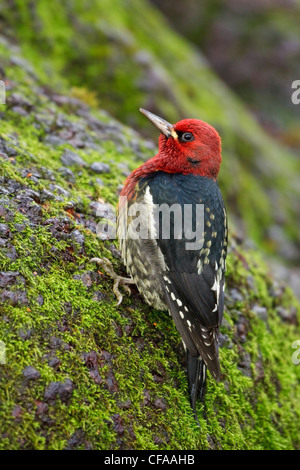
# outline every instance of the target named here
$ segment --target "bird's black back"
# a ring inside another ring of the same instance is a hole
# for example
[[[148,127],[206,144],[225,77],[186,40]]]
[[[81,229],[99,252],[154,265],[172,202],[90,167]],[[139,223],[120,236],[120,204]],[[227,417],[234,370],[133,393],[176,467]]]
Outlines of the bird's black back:
[[[217,343],[218,328],[222,321],[223,309],[223,295],[225,264],[227,245],[227,220],[223,200],[217,183],[212,179],[196,175],[172,174],[160,171],[143,178],[139,183],[139,188],[149,188],[154,205],[159,206],[163,204],[170,206],[176,205],[181,207],[183,216],[188,205],[192,215],[192,223],[191,227],[195,232],[196,226],[196,207],[202,204],[204,228],[200,238],[192,250],[186,247],[193,241],[184,229],[183,217],[180,226],[174,224],[175,216],[171,215],[169,240],[162,237],[162,217],[156,229],[157,233],[157,244],[164,257],[167,269],[163,276],[166,292],[166,302],[186,346],[193,356],[201,355],[216,379],[219,378],[218,350]]]

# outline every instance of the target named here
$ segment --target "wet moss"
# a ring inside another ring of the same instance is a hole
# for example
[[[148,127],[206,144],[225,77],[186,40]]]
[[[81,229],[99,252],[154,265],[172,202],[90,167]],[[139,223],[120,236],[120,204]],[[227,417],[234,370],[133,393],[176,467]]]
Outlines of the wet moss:
[[[3,9],[3,23],[11,26],[11,35],[16,34],[21,43],[24,55],[34,62],[37,75],[45,81],[51,81],[63,89],[68,90],[67,80],[76,88],[84,85],[88,92],[81,96],[91,103],[91,94],[94,103],[108,110],[119,119],[145,131],[149,129],[147,122],[137,111],[140,106],[147,107],[174,122],[184,117],[199,117],[215,126],[222,133],[224,165],[220,178],[220,184],[232,211],[239,216],[244,228],[263,248],[274,254],[279,248],[268,231],[270,226],[279,224],[282,228],[284,242],[300,245],[295,220],[299,220],[298,204],[299,192],[296,176],[299,172],[299,161],[293,153],[267,136],[238,99],[213,73],[204,57],[182,38],[172,31],[161,15],[146,1],[131,0],[127,2],[118,0],[112,10],[108,1],[95,1],[92,8],[90,2],[73,2],[63,6],[58,2],[39,1],[35,6],[30,2],[12,2]],[[42,53],[44,60],[39,60]]]
[[[136,289],[117,308],[110,279],[88,260],[95,256],[108,256],[119,273],[126,274],[117,253],[117,241],[100,240],[96,233],[97,218],[93,203],[105,201],[116,206],[119,186],[125,179],[123,162],[131,169],[155,151],[148,142],[106,114],[67,94],[58,95],[55,90],[17,63],[18,51],[0,45],[6,77],[11,82],[6,107],[1,115],[0,222],[7,226],[0,252],[0,273],[13,273],[14,284],[0,274],[0,339],[6,346],[6,364],[0,364],[1,435],[0,448],[9,449],[299,449],[299,367],[292,363],[292,343],[299,338],[299,305],[290,291],[283,285],[276,284],[256,250],[240,245],[232,230],[228,265],[225,318],[221,331],[222,346],[220,351],[223,377],[218,385],[209,376],[206,404],[207,421],[199,404],[201,430],[197,427],[189,405],[183,353],[179,336],[169,315],[146,306]],[[109,164],[112,172],[100,175],[104,186],[97,184],[98,175],[92,172],[89,165],[97,160]],[[76,153],[86,164],[64,167],[61,158],[66,150]],[[16,91],[33,104],[15,108],[13,95]],[[38,373],[28,377],[23,371],[32,366]],[[26,19],[26,4],[22,2],[19,14]],[[278,307],[285,310],[287,322],[279,314]]]

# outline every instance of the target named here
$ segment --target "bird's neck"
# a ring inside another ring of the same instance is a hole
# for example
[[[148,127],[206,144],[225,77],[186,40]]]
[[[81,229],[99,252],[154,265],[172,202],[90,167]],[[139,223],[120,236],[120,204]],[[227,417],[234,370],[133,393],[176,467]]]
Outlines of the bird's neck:
[[[196,175],[209,178],[216,182],[221,161],[221,158],[216,159],[217,163],[213,165],[211,155],[204,155],[200,162],[192,157],[185,156],[185,158],[176,158],[171,155],[159,152],[158,154],[150,159],[138,168],[132,172],[132,174],[126,179],[125,184],[121,193],[122,196],[132,197],[136,186],[140,179],[155,173],[159,171],[163,171],[167,173],[179,173],[185,175]]]
[[[169,173],[180,173],[186,175],[190,174],[202,176],[216,180],[219,172],[221,161],[221,153],[214,153],[206,147],[202,147],[197,154],[188,152],[176,154],[171,152],[161,151],[155,156],[146,162],[132,174],[136,175],[138,177],[159,171],[163,171]]]

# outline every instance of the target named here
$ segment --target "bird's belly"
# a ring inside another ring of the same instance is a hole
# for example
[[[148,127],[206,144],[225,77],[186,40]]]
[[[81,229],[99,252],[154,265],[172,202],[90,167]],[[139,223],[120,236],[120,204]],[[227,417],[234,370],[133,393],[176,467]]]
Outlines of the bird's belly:
[[[132,277],[138,288],[148,304],[152,305],[155,309],[167,309],[165,301],[165,292],[163,280],[163,275],[166,269],[164,257],[157,243],[155,226],[153,218],[153,200],[148,189],[140,198],[138,203],[128,204],[125,202],[119,206],[118,229],[118,235],[121,253],[123,260],[128,272]]]
[[[157,253],[158,248],[155,240],[127,239],[125,243],[120,242],[121,254],[128,273],[131,275],[140,292],[143,296],[146,302],[158,310],[167,310],[167,308],[164,297],[164,292],[162,280],[163,272],[162,266],[158,266],[157,260],[159,257]]]

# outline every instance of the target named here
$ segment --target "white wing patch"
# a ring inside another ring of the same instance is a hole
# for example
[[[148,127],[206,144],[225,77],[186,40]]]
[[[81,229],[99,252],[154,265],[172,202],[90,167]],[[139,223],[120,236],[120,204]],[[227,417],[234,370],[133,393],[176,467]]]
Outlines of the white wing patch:
[[[203,265],[202,261],[200,258],[197,263],[198,274],[200,275],[202,273]]]
[[[181,299],[177,298],[177,297],[174,292],[171,291],[172,288],[171,285],[172,284],[168,276],[164,275],[162,279],[166,282],[164,286],[166,290],[170,295],[171,300],[178,305],[177,306],[177,307],[181,307],[181,309],[176,309],[178,313],[181,320],[186,321],[186,324],[190,332],[192,332],[192,328],[195,328],[190,319],[186,319],[186,316],[189,311],[189,310],[186,305],[183,305],[183,303]]]
[[[217,302],[213,311],[213,312],[217,311],[218,305],[219,305],[220,293],[221,279],[222,281],[224,264],[223,257],[221,260],[221,267],[219,268],[218,264],[215,260],[215,271],[216,273],[213,286],[210,289],[216,292],[216,298]]]

